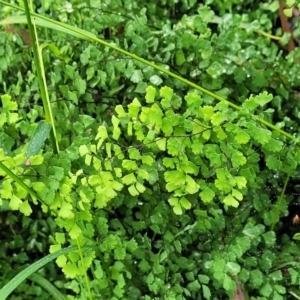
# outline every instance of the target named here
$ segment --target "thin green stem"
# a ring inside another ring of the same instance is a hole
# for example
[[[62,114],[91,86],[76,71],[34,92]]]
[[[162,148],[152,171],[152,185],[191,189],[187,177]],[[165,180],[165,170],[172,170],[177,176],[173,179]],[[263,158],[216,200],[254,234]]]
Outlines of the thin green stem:
[[[90,300],[93,300],[93,298],[90,287],[89,279],[87,275],[86,269],[84,261],[84,259],[81,247],[78,239],[77,238],[77,243],[78,249],[80,256],[83,270],[85,279],[88,292]]]
[[[35,17],[65,29],[77,36],[83,38],[99,43],[116,51],[132,58],[133,59],[143,63],[157,70],[186,84],[218,100],[227,103],[231,107],[237,110],[241,109],[239,106],[212,92],[176,74],[169,71],[164,68],[159,66],[154,63],[140,57],[105,41],[98,38],[93,34],[81,29],[73,27],[67,24],[62,23],[51,19],[35,13],[31,12],[31,15]],[[271,129],[279,132],[283,135],[290,139],[293,139],[293,136],[283,130],[261,118],[258,118],[258,121]],[[24,9],[4,1],[0,0],[0,3],[4,4],[18,10],[24,11]],[[251,116],[255,116],[252,113]]]
[[[290,175],[288,175],[285,181],[283,189],[282,188],[281,194],[276,204],[275,211],[273,215],[273,220],[271,228],[272,232],[277,221],[279,215],[279,211],[282,204],[283,199],[284,197],[288,182],[290,178]]]
[[[32,7],[30,10],[29,5],[27,0],[25,0],[24,3],[26,18],[27,18],[28,28],[31,40],[35,66],[40,90],[41,97],[45,113],[45,118],[47,122],[51,123],[52,128],[50,136],[53,148],[53,152],[57,154],[59,152],[59,148],[57,140],[56,130],[52,114],[47,87],[45,75],[44,70],[43,61],[41,53],[39,46],[37,33],[34,22],[33,23],[31,19],[32,11]]]

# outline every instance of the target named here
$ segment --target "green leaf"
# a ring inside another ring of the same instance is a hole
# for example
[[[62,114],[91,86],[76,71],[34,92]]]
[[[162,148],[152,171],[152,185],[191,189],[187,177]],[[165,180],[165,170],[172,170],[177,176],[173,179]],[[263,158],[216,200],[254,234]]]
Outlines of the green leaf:
[[[296,240],[300,240],[300,233],[296,233],[295,235],[294,233],[293,239]]]
[[[164,99],[169,102],[172,100],[173,94],[173,89],[169,87],[165,86],[161,88],[159,92],[160,93],[160,97],[162,98],[166,98]]]
[[[269,231],[267,232],[262,235],[267,246],[271,246],[275,245],[276,241],[276,235],[274,231]]]
[[[141,104],[137,98],[133,98],[135,99],[128,105],[128,116],[134,118],[136,118],[138,116],[139,110],[141,106]]]
[[[214,199],[215,195],[214,191],[207,187],[208,188],[206,188],[198,195],[200,196],[202,201],[205,203],[209,203]]]
[[[226,267],[228,271],[228,273],[229,271],[231,275],[236,275],[241,271],[241,267],[237,264],[233,262],[227,262]]]
[[[65,242],[65,234],[63,233],[55,233],[55,239],[58,244],[64,244]]]
[[[176,215],[182,215],[182,209],[178,201],[178,198],[169,198],[168,200],[169,204],[173,207],[173,210]]]
[[[239,189],[241,189],[245,187],[246,187],[247,181],[245,178],[246,177],[241,176],[238,176],[234,177],[234,178]]]
[[[139,194],[139,193],[135,186],[133,185],[131,185],[128,189],[129,192],[131,196],[138,196]]]
[[[115,111],[117,112],[119,118],[123,118],[127,116],[127,115],[122,105],[118,105],[115,107]]]
[[[184,53],[182,50],[183,49],[180,49],[176,51],[175,56],[175,61],[177,66],[180,66],[186,61]]]
[[[71,238],[72,239],[74,240],[78,238],[82,232],[79,226],[75,223],[70,232],[69,233],[69,234]]]
[[[244,155],[239,151],[235,151],[232,153],[231,160],[233,167],[237,168],[238,167],[246,164],[247,161]]]
[[[273,170],[277,170],[281,168],[282,164],[282,162],[276,157],[272,155],[269,155],[266,159],[266,165],[267,165],[269,169]]]
[[[211,293],[209,287],[205,286],[207,285],[202,285],[203,298],[204,297],[206,299],[211,299]]]
[[[265,284],[265,285],[261,287],[259,291],[262,296],[268,297],[272,294],[273,290],[272,286],[268,283]]]
[[[125,169],[130,171],[131,170],[137,170],[138,168],[138,167],[135,161],[130,160],[126,160],[126,159],[122,161],[122,165],[124,169],[125,167]]]
[[[76,264],[74,263],[67,263],[63,268],[62,270],[64,274],[71,278],[75,278],[76,276],[80,274],[80,272]]]
[[[284,13],[286,17],[290,18],[291,16],[292,18],[293,7],[289,8],[287,8],[283,10]]]
[[[165,138],[158,138],[155,142],[159,150],[164,151],[166,150],[167,139]]]
[[[25,216],[29,216],[32,212],[32,210],[27,200],[25,201],[24,201],[20,204],[19,208],[20,212],[24,214]]]
[[[270,102],[273,98],[273,95],[272,94],[268,94],[265,90],[263,93],[261,93],[255,97],[255,98],[257,102],[260,106],[263,106]]]
[[[255,288],[259,288],[262,285],[263,281],[263,275],[261,271],[256,269],[255,270],[251,270],[250,273],[250,279],[252,284]]]
[[[210,278],[206,275],[200,274],[199,276],[198,274],[198,279],[200,283],[204,284],[208,284],[210,280]]]
[[[103,140],[107,139],[108,137],[107,131],[106,127],[101,125],[101,126],[98,127],[98,131],[96,136],[95,139],[96,140],[100,139]]]
[[[250,138],[249,134],[245,131],[243,130],[239,130],[236,136],[235,135],[235,140],[240,144],[245,144],[249,142]]]
[[[219,126],[225,121],[228,119],[226,115],[225,115],[221,112],[216,112],[211,118],[211,123],[215,126]]]
[[[223,288],[227,291],[231,291],[231,292],[235,290],[236,288],[236,284],[234,280],[232,279],[231,278],[231,277],[226,274],[224,274],[223,281]]]
[[[142,155],[140,159],[142,160],[143,164],[147,165],[152,166],[154,162],[154,159],[149,155]]]
[[[179,201],[180,205],[187,210],[191,208],[191,203],[184,197],[182,197]]]
[[[240,202],[243,198],[242,192],[241,194],[238,190],[235,189],[232,189],[232,196],[239,200]]]
[[[214,107],[210,106],[203,106],[202,108],[201,106],[199,112],[200,110],[201,115],[204,119],[204,120],[208,121],[211,120],[212,117],[214,113]]]
[[[199,291],[200,287],[201,287],[198,281],[199,280],[193,280],[195,281],[191,282],[187,285],[187,289],[192,292],[195,291]]]
[[[238,207],[239,206],[239,202],[234,198],[233,199],[232,195],[227,195],[229,196],[226,196],[223,202],[228,206]]]
[[[37,154],[44,144],[46,140],[49,136],[51,129],[51,124],[44,121],[40,121],[30,141],[26,151],[25,153],[25,157],[28,158]]]
[[[155,87],[151,86],[148,86],[146,89],[146,94],[145,98],[147,103],[153,103],[155,100],[156,91]]]

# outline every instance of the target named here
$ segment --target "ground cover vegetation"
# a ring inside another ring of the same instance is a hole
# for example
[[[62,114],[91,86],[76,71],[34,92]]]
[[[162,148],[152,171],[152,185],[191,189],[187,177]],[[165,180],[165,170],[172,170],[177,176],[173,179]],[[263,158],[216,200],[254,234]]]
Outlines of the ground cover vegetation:
[[[297,224],[299,219],[299,120],[300,94],[298,4],[292,0],[286,4],[276,1],[207,0],[203,1],[186,0],[142,1],[122,0],[48,1],[18,2],[19,7],[1,0],[0,65],[0,219],[1,229],[0,260],[0,299],[103,299],[300,299],[299,237]]]

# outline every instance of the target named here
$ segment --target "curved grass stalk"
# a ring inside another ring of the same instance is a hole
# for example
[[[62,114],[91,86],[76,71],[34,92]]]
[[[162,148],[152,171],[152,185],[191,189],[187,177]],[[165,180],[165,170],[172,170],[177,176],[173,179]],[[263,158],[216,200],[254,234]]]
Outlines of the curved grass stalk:
[[[50,281],[45,278],[35,273],[28,277],[28,279],[37,284],[49,293],[53,298],[53,299],[60,300],[66,300],[66,298]]]
[[[93,34],[89,32],[51,19],[35,13],[31,12],[31,15],[35,17],[38,24],[42,26],[50,28],[64,32],[71,35],[92,41],[99,43],[116,51],[132,58],[133,59],[143,63],[155,69],[188,85],[220,101],[227,103],[231,107],[237,110],[241,109],[239,106],[220,96],[174,73],[164,68],[159,66],[154,63],[142,58],[104,40],[98,38]],[[293,136],[283,130],[261,118],[257,118],[258,122],[273,130],[280,132],[283,135],[290,139],[293,139]],[[4,1],[0,0],[0,4],[6,5],[18,10],[24,11],[24,9]],[[12,18],[4,20],[0,22],[0,24],[8,24]],[[252,113],[251,116],[255,116]]]
[[[31,275],[39,269],[51,261],[62,255],[64,255],[70,252],[78,250],[76,246],[70,246],[70,247],[63,249],[57,251],[44,257],[36,262],[32,264],[17,275],[12,279],[0,290],[0,294],[1,300],[5,300],[19,285]]]

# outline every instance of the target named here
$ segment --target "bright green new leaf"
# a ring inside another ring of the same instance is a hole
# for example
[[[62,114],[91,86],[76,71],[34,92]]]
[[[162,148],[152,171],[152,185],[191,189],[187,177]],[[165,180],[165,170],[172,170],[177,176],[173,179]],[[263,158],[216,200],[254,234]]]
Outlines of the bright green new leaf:
[[[32,184],[32,188],[37,192],[41,192],[45,187],[45,184],[41,182],[33,182]]]
[[[146,89],[146,94],[145,98],[147,103],[153,103],[155,101],[156,89],[152,86],[148,86]]]
[[[142,155],[140,159],[142,160],[143,164],[147,165],[152,166],[154,162],[154,159],[149,155]]]
[[[30,157],[30,165],[34,166],[35,165],[41,165],[44,161],[44,157],[40,155],[36,155],[32,157]]]
[[[143,169],[138,169],[137,174],[140,178],[147,180],[149,180],[149,173]]]
[[[164,175],[166,182],[168,182],[172,183],[176,186],[181,186],[185,184],[186,180],[186,176],[182,171],[178,170],[173,170],[175,171],[168,171],[164,173]]]
[[[90,153],[90,152],[87,146],[85,145],[81,145],[79,148],[79,150],[80,156],[84,156],[89,153]]]
[[[200,114],[203,118],[203,119],[207,121],[211,120],[212,117],[214,113],[214,107],[210,106],[204,106],[199,108]]]
[[[183,198],[180,198],[179,202],[181,206],[187,210],[189,210],[191,208],[191,204],[185,197],[181,197]]]
[[[19,207],[19,211],[25,215],[25,216],[29,216],[32,212],[32,210],[27,200],[25,201],[24,201],[21,203]]]
[[[247,181],[245,178],[246,177],[240,176],[235,176],[234,178],[239,189],[241,189],[245,187],[246,187]]]
[[[169,87],[165,86],[161,88],[159,92],[160,93],[160,97],[163,98],[165,98],[168,102],[172,100],[173,94],[173,89]]]
[[[139,192],[134,185],[132,185],[128,187],[128,190],[131,195],[131,196],[135,196],[139,195]]]
[[[101,126],[98,127],[98,132],[95,138],[95,140],[99,140],[98,139],[104,140],[108,138],[107,130],[106,127],[101,125]]]
[[[135,148],[134,147],[130,147],[128,151],[129,157],[131,159],[135,160],[139,160],[141,155],[139,151]]]
[[[260,106],[263,106],[270,102],[273,98],[273,95],[272,94],[268,94],[265,90],[263,93],[261,93],[255,97],[255,98],[257,102]]]
[[[76,276],[80,274],[80,272],[76,264],[71,263],[67,263],[63,268],[62,270],[64,274],[71,278],[75,278]]]
[[[243,194],[241,193],[237,190],[233,188],[232,191],[232,196],[239,200],[240,202],[243,198]]]
[[[134,118],[136,118],[138,115],[139,110],[141,106],[141,104],[137,98],[133,98],[135,99],[128,105],[128,116]]]
[[[243,165],[246,164],[247,161],[245,156],[241,153],[243,152],[238,151],[234,151],[232,154],[231,159],[232,164],[235,168]]]
[[[14,194],[11,198],[9,205],[9,207],[13,210],[19,210],[20,206],[22,203],[21,199],[20,199],[15,195]]]
[[[72,239],[74,240],[78,238],[82,232],[79,226],[75,223],[70,232],[69,233],[69,234],[71,238]]]
[[[115,111],[117,112],[119,118],[123,118],[127,116],[127,115],[122,105],[118,105],[115,107]]]
[[[215,195],[214,191],[207,187],[199,194],[199,195],[201,199],[204,203],[210,203],[213,199],[215,196]]]
[[[157,138],[155,142],[159,150],[164,151],[166,150],[166,143],[167,139],[165,138]]]
[[[74,213],[72,211],[73,208],[71,204],[66,202],[63,202],[63,203],[60,208],[60,210],[58,214],[58,216],[59,216],[63,218],[70,219],[74,218]]]
[[[55,239],[58,244],[64,244],[66,240],[65,238],[65,234],[64,233],[60,233],[59,232],[55,233]]]
[[[125,169],[130,171],[131,170],[137,170],[138,168],[137,164],[136,162],[131,160],[126,160],[126,159],[122,161],[122,165],[124,169],[125,167]]]
[[[136,178],[134,174],[135,173],[131,173],[126,175],[122,178],[122,182],[127,185],[128,185],[132,184],[136,182]]]
[[[200,186],[195,182],[193,178],[188,175],[186,175],[186,181],[185,192],[189,194],[193,194],[199,191]]]
[[[243,130],[239,130],[236,136],[235,135],[235,140],[240,144],[245,144],[249,142],[250,138],[249,134],[245,131]]]
[[[221,112],[216,112],[216,114],[215,112],[211,118],[211,123],[215,126],[220,126],[223,122],[227,120],[227,116],[225,115]]]
[[[181,206],[179,205],[175,205],[177,206],[173,206],[173,210],[176,215],[182,215],[183,212]]]
[[[239,206],[239,202],[234,198],[233,199],[232,195],[227,195],[224,200],[223,202],[228,206],[238,207]]]
[[[290,18],[291,16],[292,18],[293,12],[292,14],[293,10],[293,7],[289,8],[287,8],[283,10],[284,13],[286,17]]]
[[[176,215],[182,215],[183,211],[182,213],[182,209],[178,201],[178,198],[172,198],[168,199],[169,204],[173,207],[173,210]]]

